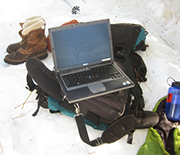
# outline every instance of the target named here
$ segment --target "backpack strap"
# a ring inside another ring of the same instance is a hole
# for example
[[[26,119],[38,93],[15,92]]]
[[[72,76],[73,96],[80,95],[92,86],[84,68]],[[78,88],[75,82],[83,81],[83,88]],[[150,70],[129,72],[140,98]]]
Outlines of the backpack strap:
[[[48,108],[48,106],[47,99],[49,95],[42,90],[38,85],[34,84],[34,83],[30,75],[29,76],[29,72],[26,77],[27,83],[27,84],[26,88],[32,92],[32,90],[33,92],[36,88],[37,92],[36,91],[37,95],[36,100],[38,100],[37,107],[36,111],[32,114],[32,116],[36,116],[38,114],[40,107],[47,108]]]
[[[33,91],[35,89],[37,89],[37,85],[35,85],[32,79],[29,74],[29,72],[26,77],[28,87],[26,87],[28,90]]]
[[[75,118],[77,125],[80,137],[81,137],[82,141],[91,146],[97,146],[101,145],[105,143],[102,139],[103,138],[98,138],[94,140],[90,141],[87,131],[84,121],[83,115],[77,115],[79,116],[75,116]]]
[[[134,128],[133,130],[131,130],[128,134],[127,142],[128,144],[132,144],[133,138],[133,134],[135,130]]]
[[[119,65],[123,64],[119,62],[121,60],[117,58],[120,57],[124,57],[123,66],[125,68],[125,72],[134,83],[136,85],[132,88],[130,88],[130,95],[131,93],[134,97],[134,98],[131,105],[130,106],[131,98],[130,96],[129,100],[129,104],[126,104],[126,110],[130,110],[136,118],[139,110],[143,110],[144,106],[144,99],[142,95],[142,90],[139,85],[137,81],[137,79],[133,66],[133,62],[131,60],[131,54],[135,52],[133,51],[132,51],[128,48],[123,47],[125,46],[121,46],[120,50],[115,49],[117,53],[115,55],[116,59],[117,57],[116,62],[120,64]],[[128,133],[128,136],[127,143],[132,144],[133,136],[133,134],[135,130],[132,130],[132,131]],[[130,113],[128,112],[127,112],[128,114]]]
[[[130,133],[131,129],[132,131],[136,125],[136,118],[132,115],[127,115],[118,119],[107,128],[105,130],[102,134],[102,136],[95,139],[91,141],[89,138],[86,127],[84,121],[83,114],[80,113],[80,110],[78,104],[75,105],[77,116],[76,114],[75,118],[77,125],[80,137],[81,137],[82,141],[91,146],[97,146],[101,145],[105,143],[112,143],[118,140],[124,136],[125,135],[129,133]]]
[[[116,58],[115,61],[120,67],[124,68],[124,71],[128,76],[134,83],[135,85],[134,87],[129,89],[130,91],[130,95],[131,93],[134,97],[134,98],[131,108],[136,111],[136,110],[143,109],[144,107],[144,99],[142,95],[143,93],[141,88],[138,83],[137,79],[133,66],[133,62],[131,60],[131,54],[135,52],[133,51],[132,51],[128,48],[125,47],[121,45],[121,49],[119,50],[117,49],[115,50],[119,52],[116,52],[115,57]],[[122,63],[121,60],[123,56],[124,61]]]
[[[31,91],[34,91],[36,89],[37,90],[37,94],[38,94],[36,98],[37,99],[38,99],[41,93],[44,92],[38,85],[34,84],[34,83],[30,75],[29,76],[29,72],[26,77],[28,87],[26,86],[27,89]]]

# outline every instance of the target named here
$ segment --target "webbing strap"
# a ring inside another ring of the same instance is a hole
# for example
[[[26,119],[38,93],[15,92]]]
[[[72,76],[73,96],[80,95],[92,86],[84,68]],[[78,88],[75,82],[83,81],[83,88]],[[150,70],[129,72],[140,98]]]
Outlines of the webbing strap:
[[[131,132],[134,128],[135,127],[137,122],[136,118],[132,115],[128,115],[118,119],[107,128],[102,134],[102,136],[94,140],[90,141],[85,124],[83,119],[83,115],[79,115],[78,113],[75,117],[78,128],[79,134],[83,142],[92,146],[97,146],[101,145],[105,143],[112,143],[122,138],[124,135],[129,134],[130,134],[130,136],[128,142],[131,143],[132,137],[132,132]]]
[[[133,134],[135,130],[131,130],[128,135],[127,142],[128,144],[132,144],[133,138]]]
[[[87,131],[84,121],[83,116],[81,115],[77,115],[79,116],[75,116],[75,118],[78,128],[79,134],[83,142],[85,142],[85,143],[90,145],[93,146],[98,146],[104,144],[103,140],[101,139],[103,138],[98,138],[94,140],[90,141]]]
[[[38,113],[40,108],[40,107],[39,103],[36,110],[32,115],[33,116],[35,117]]]
[[[29,74],[29,72],[26,77],[28,87],[29,88],[25,87],[31,91],[33,91],[36,87],[36,86],[33,81]]]
[[[41,91],[42,91],[39,86],[35,85],[30,75],[29,76],[29,72],[26,77],[28,87],[26,87],[27,89],[31,91],[32,92],[35,88],[37,90],[37,94],[38,94],[36,98],[36,101],[38,99]],[[38,104],[36,111],[32,114],[32,116],[36,116],[39,111],[40,107],[39,101]]]

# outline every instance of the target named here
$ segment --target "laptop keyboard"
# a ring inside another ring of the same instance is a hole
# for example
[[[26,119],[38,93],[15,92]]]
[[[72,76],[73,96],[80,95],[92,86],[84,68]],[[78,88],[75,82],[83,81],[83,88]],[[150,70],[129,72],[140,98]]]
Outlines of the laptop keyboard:
[[[101,80],[107,79],[111,78],[112,79],[123,77],[122,76],[119,72],[112,64],[107,64],[109,65],[100,66],[92,68],[89,70],[87,70],[75,73],[62,76],[63,79],[65,83],[68,88],[71,87],[80,85],[89,83],[94,82]]]

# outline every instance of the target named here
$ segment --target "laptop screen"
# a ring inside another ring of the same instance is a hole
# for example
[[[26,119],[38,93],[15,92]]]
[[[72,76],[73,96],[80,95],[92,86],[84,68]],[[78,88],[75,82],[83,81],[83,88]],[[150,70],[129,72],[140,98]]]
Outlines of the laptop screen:
[[[110,37],[108,24],[108,20],[104,21],[106,22],[101,22],[94,24],[82,23],[69,26],[63,27],[58,30],[58,28],[56,31],[52,31],[53,47],[55,52],[57,64],[58,69],[68,68],[72,68],[75,66],[85,66],[90,64],[93,62],[101,62],[104,60],[109,60],[112,56],[110,42]]]

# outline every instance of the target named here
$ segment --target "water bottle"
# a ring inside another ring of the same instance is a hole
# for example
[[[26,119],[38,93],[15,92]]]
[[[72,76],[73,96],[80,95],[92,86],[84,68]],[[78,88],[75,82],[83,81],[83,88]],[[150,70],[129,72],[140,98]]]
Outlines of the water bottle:
[[[166,114],[168,119],[174,121],[180,121],[180,82],[176,81],[173,78],[174,82],[171,83],[173,84],[169,86],[171,86],[168,91],[168,94],[166,102],[165,111]]]

